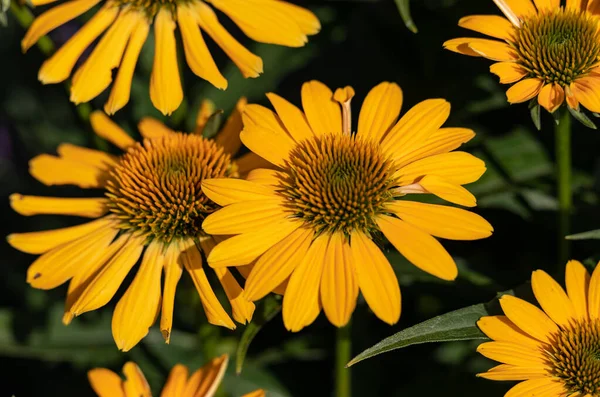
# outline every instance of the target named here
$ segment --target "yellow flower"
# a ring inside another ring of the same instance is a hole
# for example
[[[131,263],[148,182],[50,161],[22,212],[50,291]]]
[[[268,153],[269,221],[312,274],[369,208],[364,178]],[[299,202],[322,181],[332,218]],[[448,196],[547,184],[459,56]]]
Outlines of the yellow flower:
[[[240,147],[239,132],[242,127],[241,110],[246,102],[242,100],[215,139],[211,141],[198,134],[186,134],[172,131],[155,119],[145,119],[138,125],[144,142],[136,142],[101,112],[92,113],[91,120],[95,132],[127,152],[119,157],[99,151],[69,144],[58,145],[58,156],[41,154],[30,161],[30,173],[45,185],[74,185],[84,188],[105,189],[104,198],[57,198],[13,194],[10,198],[12,209],[23,215],[49,214],[70,215],[97,219],[88,223],[60,229],[8,235],[7,240],[15,249],[32,254],[41,254],[28,269],[27,282],[36,289],[52,289],[70,280],[63,322],[69,324],[73,317],[101,307],[108,303],[140,258],[141,264],[131,284],[116,306],[112,323],[113,336],[119,349],[128,351],[143,338],[161,312],[160,328],[168,344],[171,330],[176,286],[185,268],[193,280],[210,323],[234,329],[234,324],[219,302],[208,281],[202,262],[201,253],[208,253],[215,244],[214,239],[200,229],[203,219],[219,207],[202,193],[200,183],[206,177],[234,177],[245,174],[255,165],[265,164],[257,155],[247,154],[234,161],[232,157]],[[214,269],[231,303],[233,318],[240,323],[250,321],[255,305],[241,296],[242,289],[228,269]],[[161,300],[161,276],[164,270],[164,281]],[[201,113],[200,124],[206,119]]]
[[[79,57],[98,37],[102,36],[89,57],[73,75],[71,91],[71,100],[76,103],[87,102],[96,97],[112,84],[112,69],[119,69],[104,110],[111,115],[126,105],[129,100],[132,78],[140,52],[148,36],[150,28],[154,24],[154,61],[150,83],[150,97],[155,107],[165,114],[170,114],[178,108],[183,98],[176,49],[175,29],[179,25],[186,61],[190,68],[196,75],[221,89],[227,89],[227,81],[219,71],[200,32],[207,34],[227,55],[237,66],[245,77],[256,77],[263,72],[262,59],[249,51],[227,32],[208,3],[226,14],[248,37],[259,42],[295,47],[303,46],[307,41],[307,36],[315,34],[320,30],[320,23],[314,14],[304,8],[279,0],[69,0],[50,9],[35,19],[22,41],[22,47],[25,52],[44,35],[91,9],[101,2],[101,7],[87,23],[40,68],[39,80],[45,84],[62,82],[69,77]],[[57,0],[31,0],[35,6],[51,3]]]
[[[505,316],[491,316],[480,319],[477,326],[493,341],[481,344],[477,351],[489,358],[503,363],[478,376],[488,379],[522,381],[511,389],[505,396],[592,397],[600,396],[600,266],[596,266],[592,278],[580,262],[572,260],[566,265],[566,293],[558,283],[542,270],[534,271],[531,280],[534,294],[541,308],[516,297],[505,295],[499,300]]]
[[[247,105],[243,116],[244,128],[240,137],[248,148],[276,166],[277,170],[257,169],[249,173],[248,180],[209,179],[201,183],[205,194],[224,208],[208,216],[203,224],[205,232],[217,235],[236,235],[214,247],[208,258],[209,265],[216,269],[237,265],[251,264],[243,295],[254,302],[287,282],[283,303],[283,319],[288,330],[297,331],[313,322],[323,307],[328,319],[337,326],[345,325],[353,312],[360,289],[370,307],[379,318],[390,324],[397,322],[400,315],[400,291],[394,271],[374,240],[380,243],[383,234],[411,262],[425,271],[446,280],[457,277],[457,268],[452,258],[433,236],[456,240],[480,239],[491,235],[492,227],[481,217],[462,209],[397,199],[410,194],[431,193],[451,202],[467,206],[476,206],[476,199],[462,185],[476,181],[485,171],[485,163],[466,152],[450,152],[474,137],[474,131],[462,128],[440,128],[450,114],[450,104],[442,99],[426,100],[412,108],[397,122],[402,102],[402,92],[398,85],[385,82],[372,89],[363,104],[356,133],[351,133],[350,100],[354,93],[351,87],[340,89],[335,94],[321,82],[311,81],[302,86],[303,112],[289,102],[273,93],[267,94],[277,113],[258,105]]]
[[[175,365],[172,369],[160,395],[162,397],[212,397],[222,381],[228,362],[228,356],[225,355],[212,360],[188,377],[188,368],[180,364]],[[145,397],[152,397],[150,388],[140,368],[133,362],[128,362],[123,366],[124,380],[117,374],[105,368],[96,368],[88,371],[88,378],[93,389],[99,397],[124,397],[128,396]],[[261,388],[253,392],[246,394],[241,397],[265,397],[265,392]]]
[[[493,0],[507,18],[495,15],[475,15],[462,18],[459,22],[459,26],[487,35],[499,40],[476,38],[456,38],[443,43],[445,48],[466,55],[486,58],[497,62],[490,67],[490,71],[499,76],[501,83],[509,84],[516,83],[506,92],[509,103],[520,103],[536,97],[540,105],[552,113],[560,107],[565,100],[570,108],[579,110],[579,103],[593,112],[600,112],[600,43],[599,0],[567,0],[564,8],[558,0]]]

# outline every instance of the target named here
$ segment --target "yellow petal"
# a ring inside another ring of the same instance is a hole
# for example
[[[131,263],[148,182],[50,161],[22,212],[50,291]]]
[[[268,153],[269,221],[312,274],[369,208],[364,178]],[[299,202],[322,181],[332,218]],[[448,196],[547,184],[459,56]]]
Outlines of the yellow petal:
[[[44,231],[24,233],[14,233],[7,236],[7,242],[14,248],[26,253],[35,254],[42,254],[65,243],[78,239],[114,222],[113,218],[106,217],[76,226]]]
[[[544,312],[535,306],[521,299],[508,295],[503,295],[500,301],[503,311],[510,320],[523,331],[532,337],[546,343],[551,343],[551,334],[558,332],[559,328]]]
[[[246,298],[243,293],[243,290],[238,283],[229,270],[225,268],[216,268],[215,271],[231,305],[232,311],[232,315],[235,321],[242,324],[248,324],[251,320],[256,306]]]
[[[264,107],[259,105],[247,105],[244,110],[243,118],[244,128],[240,135],[242,142],[252,151],[276,165],[283,166],[285,161],[288,157],[289,152],[296,146],[295,142],[282,126],[280,121],[276,114]]]
[[[151,117],[143,117],[138,124],[138,129],[143,138],[148,139],[152,139],[161,138],[176,133],[160,121]]]
[[[114,23],[110,27],[100,40],[90,55],[83,64],[75,73],[72,80],[70,100],[76,104],[89,101],[97,96],[101,93],[112,83],[113,69],[119,66],[128,41],[139,14],[135,12],[121,12]]]
[[[108,212],[106,205],[109,199],[103,198],[61,198],[34,196],[24,196],[16,193],[9,196],[11,208],[20,214],[25,216],[44,214],[67,215],[91,218],[96,218],[100,217]]]
[[[247,299],[254,301],[259,300],[278,287],[281,283],[285,281],[302,260],[309,247],[315,233],[311,229],[303,228],[299,228],[264,253],[256,262],[246,281],[244,293]]]
[[[202,181],[202,190],[205,195],[213,201],[222,206],[224,206],[235,203],[248,201],[271,200],[278,197],[272,189],[254,182],[230,178],[219,178],[217,179],[208,179]]]
[[[560,8],[560,0],[534,0],[535,5],[538,11],[538,13],[545,12],[550,12],[556,9]]]
[[[188,368],[181,364],[176,364],[171,370],[168,377],[167,381],[163,388],[161,392],[161,397],[184,397],[183,392],[186,386],[188,375]]]
[[[477,374],[477,376],[485,379],[502,381],[513,380],[524,380],[542,378],[547,376],[547,370],[542,367],[521,367],[508,364],[500,364],[486,372]]]
[[[474,57],[481,57],[482,55],[470,48],[469,44],[476,41],[481,40],[485,40],[485,39],[466,37],[457,38],[445,41],[443,44],[444,48],[453,52]]]
[[[479,353],[486,357],[499,362],[518,366],[531,367],[535,368],[544,366],[547,359],[545,352],[541,349],[534,349],[512,342],[499,342],[493,341],[480,344],[477,349]]]
[[[116,18],[120,10],[111,4],[107,4],[101,9],[76,33],[41,66],[38,75],[39,80],[44,84],[55,83],[61,82],[67,79],[80,56],[88,46],[110,26]]]
[[[597,15],[600,14],[600,1],[596,0],[588,0],[587,3],[587,11],[593,15]],[[585,4],[585,0],[582,0],[582,4],[581,6],[583,10]]]
[[[509,88],[506,93],[508,102],[512,104],[517,103],[521,103],[533,98],[539,93],[543,85],[543,81],[537,78],[528,78],[518,82]]]
[[[500,79],[500,83],[504,84],[508,84],[513,83],[523,78],[528,75],[528,72],[524,69],[516,62],[506,61],[508,62],[501,62],[495,63],[490,66],[490,72],[496,74]]]
[[[99,0],[74,0],[59,5],[52,8],[35,18],[24,37],[21,43],[22,51],[26,51],[37,42],[40,38],[56,28],[63,25],[73,19],[79,16],[99,3]]]
[[[494,2],[514,26],[520,27],[521,22],[524,18],[536,15],[536,10],[531,0],[494,0]]]
[[[348,323],[356,305],[359,289],[355,271],[354,262],[346,236],[339,232],[333,233],[330,237],[323,268],[322,277],[320,281],[320,296],[324,311],[327,317],[332,324],[338,327],[343,327]]]
[[[242,178],[247,176],[249,172],[258,168],[271,168],[276,167],[271,163],[253,152],[249,152],[234,160],[238,167],[238,172]]]
[[[117,157],[98,150],[91,149],[67,143],[58,145],[57,152],[61,158],[69,160],[75,161],[95,167],[104,171],[108,171],[113,167],[117,165],[118,161]]]
[[[284,220],[290,216],[284,211],[283,203],[281,199],[275,199],[273,200],[247,201],[231,204],[206,217],[202,225],[203,230],[207,233],[221,235],[250,233],[256,230]]]
[[[470,15],[472,16],[467,16],[460,19],[458,25],[461,27],[468,29],[496,38],[507,41],[514,41],[513,36],[515,32],[514,26],[505,18],[495,15]]]
[[[108,100],[104,107],[105,112],[111,115],[125,106],[129,102],[131,87],[133,76],[139,55],[148,35],[150,26],[144,14],[142,13],[136,13],[137,21],[133,22],[132,32],[130,37],[114,83]]]
[[[339,104],[333,100],[333,93],[328,87],[319,81],[313,80],[303,84],[301,92],[303,109],[309,124],[313,132],[317,135],[337,133],[342,133],[342,116]]]
[[[221,382],[228,364],[228,355],[224,355],[214,359],[192,374],[183,392],[179,397],[213,397]]]
[[[526,347],[535,350],[543,348],[542,344],[537,340],[532,338],[522,331],[505,316],[500,315],[498,316],[486,316],[477,321],[477,326],[491,339],[495,341],[515,343]]]
[[[31,175],[39,181],[47,186],[60,185],[75,185],[84,188],[98,188],[103,187],[108,174],[104,171],[96,167],[83,164],[79,162],[45,154],[37,156],[29,161],[29,170]]]
[[[202,2],[194,2],[193,5],[196,12],[197,21],[200,26],[217,44],[237,66],[244,77],[258,77],[263,71],[263,63],[261,58],[252,53],[231,36],[223,26],[219,22],[215,13],[209,6]]]
[[[386,208],[403,220],[432,235],[437,237],[455,240],[474,240],[489,237],[493,230],[492,226],[481,216],[465,210],[457,208],[445,206],[400,200],[387,204]]]
[[[329,236],[322,234],[312,242],[309,248],[304,254],[304,260],[296,267],[291,276],[283,300],[283,319],[285,327],[290,331],[296,332],[309,325],[314,321],[320,312],[319,291],[319,285],[321,280],[325,259],[327,255],[327,248],[329,240]]]
[[[567,294],[572,303],[577,316],[581,320],[586,320],[588,317],[588,295],[590,276],[585,267],[579,261],[571,260],[566,264],[566,276],[565,274]]]
[[[100,397],[126,397],[123,389],[121,377],[115,373],[105,368],[95,368],[87,372],[88,379],[93,390]]]
[[[386,237],[403,256],[417,267],[435,276],[445,280],[454,280],[457,276],[457,267],[453,260],[447,252],[437,240],[425,232],[401,220],[388,216],[381,216],[376,219],[377,224]]]
[[[381,146],[384,151],[394,159],[398,159],[408,155],[427,141],[432,133],[440,128],[447,119],[450,113],[450,104],[446,101],[442,99],[430,99],[417,104],[408,111],[391,130],[382,141]]]
[[[383,82],[374,87],[368,94],[363,103],[360,111],[357,135],[365,137],[370,137],[373,141],[378,142],[382,140],[385,135],[396,121],[400,113],[403,101],[403,94],[401,89],[397,84],[388,82]]]
[[[597,265],[591,277],[589,286],[588,301],[588,306],[589,316],[591,320],[596,320],[600,319],[600,265]]]
[[[300,109],[283,98],[273,93],[266,93],[268,98],[276,111],[280,121],[281,121],[287,131],[292,137],[298,143],[306,139],[314,137],[314,134],[309,125],[305,115]]]
[[[277,171],[270,169],[258,168],[260,169],[255,169],[249,172],[246,178],[248,181],[256,183],[262,185],[266,187],[271,187],[278,186],[282,178],[281,174]]]
[[[217,111],[215,105],[212,101],[207,99],[203,99],[198,110],[196,118],[196,126],[194,132],[195,134],[202,135],[204,129],[207,122],[212,115]]]
[[[118,229],[108,225],[92,232],[87,235],[58,247],[42,255],[31,264],[27,271],[27,281],[32,287],[45,290],[54,288],[66,282],[76,274],[85,262],[90,262],[99,257],[117,234]]]
[[[552,320],[559,325],[563,326],[567,326],[577,318],[575,310],[567,295],[560,285],[550,276],[542,270],[538,270],[533,272],[531,281],[534,294],[541,307]]]
[[[131,269],[142,254],[144,238],[129,236],[127,241],[121,250],[116,253],[89,284],[82,293],[71,309],[71,313],[76,316],[89,311],[95,310],[107,304],[114,295]]]
[[[181,277],[183,270],[183,264],[180,258],[181,253],[178,250],[178,246],[175,244],[170,244],[165,253],[164,258],[164,276],[163,297],[161,307],[161,312],[160,329],[166,343],[169,343],[171,334],[175,296],[177,285]]]
[[[215,137],[215,141],[219,146],[223,147],[224,152],[234,155],[239,151],[242,145],[240,134],[243,128],[242,118],[242,114],[247,104],[247,100],[244,98],[240,98],[236,104],[236,106],[228,118],[225,124]]]
[[[183,99],[183,92],[179,72],[176,50],[176,42],[174,32],[176,25],[170,9],[161,7],[155,18],[155,47],[154,60],[150,82],[150,97],[153,105],[165,115],[171,115],[179,106]]]
[[[356,271],[356,275],[360,289],[368,305],[378,318],[391,325],[395,324],[399,320],[401,309],[401,297],[400,290],[396,276],[390,264],[379,248],[364,233],[356,232],[351,237],[351,254],[354,260],[354,264]]]
[[[561,106],[565,99],[565,95],[564,90],[561,86],[555,83],[547,84],[540,90],[538,97],[538,103],[552,114],[555,111]]]
[[[208,256],[208,262],[211,267],[242,266],[250,263],[257,258],[267,250],[289,235],[301,225],[301,222],[285,220],[267,226],[248,233],[238,235],[228,239],[218,244]]]
[[[505,397],[527,397],[531,396],[540,397],[562,397],[567,395],[565,389],[563,382],[551,377],[546,377],[542,378],[532,379],[519,383],[510,389],[505,395]]]
[[[459,151],[430,156],[416,161],[398,170],[394,176],[399,178],[397,182],[401,186],[409,185],[416,182],[425,175],[434,175],[441,178],[450,183],[460,185],[471,183],[479,179],[486,169],[484,162],[476,157],[468,153]]]
[[[125,393],[127,397],[151,397],[151,391],[149,385],[146,380],[142,372],[138,366],[133,362],[127,362],[123,368],[123,373],[125,374],[126,380],[124,383],[124,387]]]
[[[203,307],[208,320],[210,324],[226,327],[230,329],[236,329],[235,325],[229,316],[225,311],[213,291],[208,280],[205,272],[202,266],[202,258],[193,241],[188,239],[178,243],[180,246],[180,259],[188,272],[191,276],[200,298]]]
[[[295,7],[283,1],[239,0],[209,0],[213,5],[227,15],[247,36],[253,40],[264,43],[282,45],[290,47],[302,47],[308,42],[308,38],[297,21],[305,17],[306,10],[299,11],[300,7]],[[318,19],[313,15],[315,25],[319,25]]]
[[[93,111],[90,116],[90,122],[93,130],[98,136],[112,143],[116,146],[125,151],[129,147],[135,144],[135,140],[129,136],[126,132],[101,111]]]
[[[576,11],[582,10],[586,8],[582,5],[584,4],[588,1],[586,0],[566,0],[566,9],[572,9]]]
[[[184,49],[186,60],[191,70],[198,76],[206,80],[216,87],[223,90],[227,88],[228,84],[226,79],[220,72],[201,34],[197,21],[196,13],[191,6],[182,4],[177,6],[177,17],[183,41]]]
[[[241,397],[265,397],[266,395],[265,391],[261,389],[258,389],[258,390],[245,394]]]
[[[434,175],[427,175],[418,182],[424,188],[426,192],[433,194],[447,201],[452,203],[469,207],[473,207],[476,206],[476,198],[465,188],[459,185],[451,183],[444,179]]]
[[[512,61],[518,59],[518,56],[515,51],[514,48],[507,44],[499,41],[494,40],[480,39],[482,40],[473,41],[468,44],[471,49],[485,58],[497,61]]]
[[[593,112],[600,112],[600,79],[596,77],[588,76],[576,80],[571,84],[570,88],[573,94],[576,98],[584,107]]]

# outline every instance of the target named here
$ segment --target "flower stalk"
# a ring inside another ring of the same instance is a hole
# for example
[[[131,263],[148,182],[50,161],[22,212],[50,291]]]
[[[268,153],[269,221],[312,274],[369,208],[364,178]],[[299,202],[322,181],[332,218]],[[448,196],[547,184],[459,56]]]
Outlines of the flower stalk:
[[[569,241],[565,237],[570,233],[570,214],[572,210],[572,188],[571,143],[571,120],[569,112],[565,109],[562,109],[555,127],[555,146],[557,170],[557,190],[559,210],[558,213],[558,263],[561,267],[569,258],[569,254],[570,246]]]
[[[351,370],[345,366],[351,359],[351,351],[352,347],[351,338],[351,324],[349,323],[345,326],[336,329],[336,350],[335,373],[335,397],[351,397]]]

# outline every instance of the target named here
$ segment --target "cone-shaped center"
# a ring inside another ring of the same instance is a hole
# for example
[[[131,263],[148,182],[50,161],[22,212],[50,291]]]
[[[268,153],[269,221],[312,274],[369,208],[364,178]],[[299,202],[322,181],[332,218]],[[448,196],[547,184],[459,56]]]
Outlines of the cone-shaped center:
[[[530,73],[530,77],[536,77],[541,79],[546,83],[554,82],[562,86],[567,86],[575,79],[589,72],[600,63],[600,39],[599,24],[596,18],[586,13],[561,8],[549,13],[541,13],[523,21],[521,28],[516,30],[514,44],[519,58],[518,63]]]
[[[332,232],[341,231],[349,235],[354,229],[368,232],[376,230],[373,216],[382,212],[384,204],[393,198],[391,188],[395,185],[392,179],[391,162],[385,158],[376,144],[348,134],[328,134],[314,139],[305,140],[293,150],[286,165],[284,176],[281,180],[281,192],[285,196],[288,208],[294,216],[303,220],[318,232]]]
[[[206,197],[201,190],[201,183],[204,179],[230,176],[233,168],[228,154],[224,153],[222,148],[215,143],[200,136],[178,133],[151,140],[147,139],[142,144],[138,143],[122,156],[118,165],[111,172],[107,187],[110,209],[122,222],[121,228],[141,233],[168,243],[174,239],[201,236],[201,224],[205,217],[217,209],[217,205]]]

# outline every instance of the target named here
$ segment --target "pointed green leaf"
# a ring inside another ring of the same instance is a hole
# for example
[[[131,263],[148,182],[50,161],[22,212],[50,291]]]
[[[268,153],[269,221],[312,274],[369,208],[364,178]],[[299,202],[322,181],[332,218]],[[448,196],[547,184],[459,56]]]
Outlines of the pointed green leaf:
[[[419,32],[411,16],[410,11],[409,0],[395,0],[395,1],[405,25],[411,32],[415,33]]]
[[[532,121],[539,132],[540,130],[541,132],[541,107],[538,102],[537,99],[533,99],[535,100],[530,101],[529,105],[530,113]]]
[[[442,342],[481,339],[488,339],[479,329],[475,324],[480,318],[489,314],[485,304],[477,304],[441,315],[403,330],[385,339],[368,349],[362,352],[348,363],[347,367],[351,366],[361,361],[386,352],[417,344],[432,342]]]
[[[573,117],[585,126],[592,129],[597,129],[596,125],[582,112],[579,110],[573,109],[569,106],[567,106],[567,108]]]
[[[208,119],[201,132],[203,136],[207,138],[211,138],[215,136],[218,132],[222,123],[223,114],[223,110],[216,110]]]
[[[598,230],[594,230],[575,234],[564,237],[568,240],[583,240],[596,239],[600,239],[600,229],[596,229]]]
[[[258,306],[253,319],[246,327],[238,345],[236,353],[236,373],[241,374],[243,365],[249,347],[252,341],[266,323],[267,323],[276,315],[281,311],[281,297],[271,295],[262,300]]]

